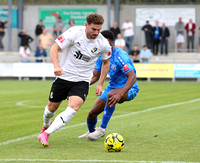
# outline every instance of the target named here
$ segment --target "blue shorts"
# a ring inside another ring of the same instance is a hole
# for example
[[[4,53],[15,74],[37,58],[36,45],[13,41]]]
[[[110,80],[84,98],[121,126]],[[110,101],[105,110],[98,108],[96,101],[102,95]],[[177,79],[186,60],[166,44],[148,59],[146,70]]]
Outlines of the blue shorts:
[[[138,92],[139,91],[133,88],[131,88],[128,92],[128,96],[126,100],[124,101],[129,101],[133,100],[136,96]],[[98,96],[105,101],[107,101],[107,96],[109,92],[113,90],[114,89],[110,89],[108,86],[105,90],[104,88],[103,94],[102,92],[101,96]]]

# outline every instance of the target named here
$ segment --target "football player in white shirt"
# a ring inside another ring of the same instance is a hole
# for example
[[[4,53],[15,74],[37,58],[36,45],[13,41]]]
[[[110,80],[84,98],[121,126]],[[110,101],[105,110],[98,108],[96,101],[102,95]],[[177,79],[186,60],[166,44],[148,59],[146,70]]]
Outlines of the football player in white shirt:
[[[100,33],[104,19],[101,15],[94,13],[87,16],[85,26],[76,26],[69,29],[62,34],[56,39],[55,44],[51,47],[50,51],[52,60],[54,67],[54,73],[57,77],[53,83],[50,93],[48,103],[44,110],[43,119],[44,120],[43,127],[40,134],[37,138],[44,147],[48,147],[49,145],[48,141],[49,135],[62,127],[69,122],[84,102],[87,96],[89,88],[89,84],[92,77],[93,69],[97,58],[101,55],[103,62],[101,76],[98,84],[96,88],[96,94],[97,96],[101,95],[102,91],[102,87],[107,75],[110,65],[111,48],[107,40]],[[52,124],[51,120],[62,101],[66,99],[68,97],[68,105],[65,111],[61,112],[55,119]],[[63,53],[59,64],[58,51],[62,49]]]

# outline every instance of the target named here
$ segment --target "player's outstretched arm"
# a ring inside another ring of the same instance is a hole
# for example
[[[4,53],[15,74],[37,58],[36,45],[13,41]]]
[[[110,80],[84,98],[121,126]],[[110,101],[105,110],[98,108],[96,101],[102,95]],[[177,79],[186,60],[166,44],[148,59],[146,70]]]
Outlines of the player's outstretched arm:
[[[54,43],[50,50],[50,53],[51,57],[54,67],[54,74],[57,76],[63,75],[64,73],[64,72],[61,68],[59,64],[58,53],[59,50],[61,50],[57,43]]]
[[[106,60],[103,60],[102,68],[101,69],[101,73],[100,77],[99,82],[96,88],[96,95],[99,96],[102,94],[103,88],[102,89],[103,85],[103,84],[105,80],[109,70],[110,66],[110,58]]]
[[[127,92],[128,92],[136,81],[136,77],[134,72],[133,70],[125,74],[128,78],[128,79],[124,87],[122,88],[115,89],[109,92],[107,99],[107,104],[111,107],[113,107],[116,103],[124,101],[128,96]]]

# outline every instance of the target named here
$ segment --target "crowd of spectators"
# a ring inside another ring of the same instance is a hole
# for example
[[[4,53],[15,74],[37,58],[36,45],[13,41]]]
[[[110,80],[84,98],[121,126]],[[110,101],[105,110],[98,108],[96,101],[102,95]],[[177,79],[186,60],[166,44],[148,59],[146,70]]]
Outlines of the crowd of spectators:
[[[170,29],[167,27],[165,22],[162,22],[162,24],[160,27],[158,19],[155,23],[155,27],[151,25],[147,19],[146,24],[142,26],[141,30],[144,31],[145,40],[145,44],[140,48],[139,49],[138,45],[134,44],[134,26],[133,22],[131,22],[129,18],[126,18],[121,28],[122,29],[122,33],[116,22],[113,23],[113,27],[109,29],[114,32],[115,38],[115,46],[123,49],[127,51],[134,63],[135,62],[140,62],[147,63],[151,55],[151,53],[155,56],[160,55],[158,54],[167,56],[169,52],[168,48],[170,33]],[[189,23],[183,24],[181,16],[175,26],[177,49],[178,52],[182,52],[182,46],[185,41],[185,34],[186,32],[187,48],[187,52],[193,52],[194,50],[194,45],[196,25],[191,18],[188,22]],[[200,51],[200,27],[199,30],[199,41],[199,53]]]
[[[160,26],[158,21],[155,22],[155,26],[152,26],[148,20],[146,22],[141,29],[144,32],[145,42],[140,49],[134,42],[134,24],[127,17],[123,23],[122,23],[121,30],[116,21],[113,22],[113,26],[109,29],[113,32],[115,39],[115,46],[123,49],[128,52],[133,62],[140,62],[147,63],[151,55],[151,53],[156,56],[159,55],[168,55],[168,43],[170,35],[170,31],[165,22],[162,22],[162,25]],[[63,32],[76,25],[73,19],[70,19],[68,24],[66,26],[59,15],[56,15],[57,20],[53,26],[52,30],[52,34],[47,32],[47,31],[41,19],[35,28],[35,38],[36,48],[35,52],[36,62],[43,62],[47,56],[50,56],[49,51],[50,47],[56,38]],[[186,37],[187,49],[188,52],[193,52],[194,48],[194,45],[196,25],[191,18],[185,25],[181,17],[180,17],[178,21],[174,27],[176,34],[177,51],[182,53],[182,47]],[[26,29],[24,29],[18,33],[18,37],[22,40],[21,41],[19,49],[19,53],[22,62],[30,62],[29,58],[31,50],[29,43],[33,42],[33,38],[27,33]],[[5,50],[3,45],[2,40],[5,34],[4,30],[6,26],[7,22],[0,20],[0,51]],[[198,30],[199,36],[198,40],[199,42],[199,52],[200,50],[200,27]]]
[[[37,24],[35,28],[35,33],[36,39],[35,41],[37,46],[35,52],[36,62],[40,62],[47,61],[44,59],[48,56],[50,56],[50,48],[56,38],[64,31],[72,27],[73,26],[75,26],[75,23],[73,19],[70,19],[69,22],[65,28],[64,22],[63,22],[61,17],[59,16],[57,16],[57,20],[53,26],[53,30],[52,28],[53,33],[52,34],[48,33],[44,25],[43,24],[43,20],[40,20],[38,24]],[[29,35],[27,33],[26,29],[24,29],[20,32],[19,32],[18,36],[21,40],[19,51],[19,55],[21,59],[21,62],[30,62],[29,58],[30,56],[31,49],[29,45],[32,41],[33,43],[33,38]],[[0,30],[1,32],[1,27]]]

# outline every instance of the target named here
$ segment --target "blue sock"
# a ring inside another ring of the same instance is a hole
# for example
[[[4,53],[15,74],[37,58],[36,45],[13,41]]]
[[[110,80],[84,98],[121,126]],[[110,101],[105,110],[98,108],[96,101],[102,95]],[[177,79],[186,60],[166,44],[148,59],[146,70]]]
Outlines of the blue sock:
[[[106,129],[109,121],[115,109],[115,106],[111,107],[106,104],[105,108],[104,109],[102,120],[102,122],[100,126],[102,128]]]
[[[90,133],[95,131],[97,121],[97,117],[95,120],[88,120],[87,118],[87,125]]]

